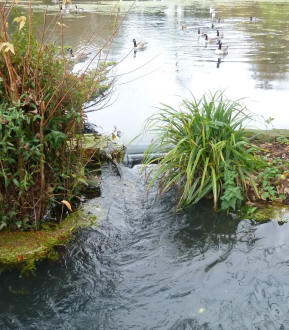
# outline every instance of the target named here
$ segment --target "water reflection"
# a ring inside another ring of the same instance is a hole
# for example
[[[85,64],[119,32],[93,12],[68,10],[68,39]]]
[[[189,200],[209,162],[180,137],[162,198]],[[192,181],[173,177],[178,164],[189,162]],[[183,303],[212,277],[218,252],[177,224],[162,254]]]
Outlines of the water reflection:
[[[114,98],[110,107],[89,116],[90,120],[104,127],[105,131],[112,131],[115,124],[124,134],[124,141],[127,142],[140,133],[146,118],[155,111],[161,102],[177,105],[181,99],[176,96],[187,97],[192,93],[199,96],[208,91],[224,90],[227,96],[234,99],[245,98],[244,102],[252,112],[267,118],[275,116],[274,127],[287,128],[289,124],[289,116],[281,114],[283,104],[288,103],[287,88],[288,90],[289,52],[288,35],[289,3],[282,1],[238,1],[233,3],[225,0],[212,3],[194,1],[190,3],[175,1],[138,1],[132,7],[132,2],[126,1],[119,3],[93,3],[81,2],[80,6],[85,8],[85,13],[63,15],[64,22],[70,27],[64,31],[65,43],[72,47],[78,44],[90,44],[95,51],[110,37],[116,15],[120,5],[122,24],[113,42],[109,57],[113,60],[120,62],[116,67],[117,81]],[[201,44],[197,35],[198,28],[203,32],[213,33],[212,24],[224,34],[224,44],[229,45],[229,54],[220,59],[215,54],[216,45],[212,43]],[[148,48],[142,53],[134,55],[132,51],[132,38],[149,41]],[[54,18],[56,5],[47,3],[50,21]],[[215,9],[216,17],[213,23],[209,11],[210,6]],[[144,139],[143,144],[147,143],[150,139]],[[81,68],[77,65],[76,70]]]

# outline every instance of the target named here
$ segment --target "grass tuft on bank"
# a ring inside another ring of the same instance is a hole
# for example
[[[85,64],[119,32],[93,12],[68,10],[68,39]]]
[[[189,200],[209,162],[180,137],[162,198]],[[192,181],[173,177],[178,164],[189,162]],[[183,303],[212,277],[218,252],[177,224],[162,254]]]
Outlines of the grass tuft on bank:
[[[181,109],[176,109],[168,105],[163,105],[159,112],[148,120],[146,129],[158,136],[148,148],[146,152],[144,169],[148,168],[149,188],[157,181],[160,193],[164,192],[172,186],[177,186],[179,193],[177,208],[180,209],[196,203],[212,193],[214,208],[226,210],[231,209],[235,210],[243,203],[248,185],[252,186],[257,196],[260,195],[253,175],[265,164],[256,153],[257,150],[245,133],[244,125],[250,118],[240,103],[225,99],[222,93],[217,93],[208,97],[204,95],[201,99],[184,100]],[[164,157],[150,157],[156,153],[166,153]],[[158,162],[158,166],[148,167],[150,164]]]

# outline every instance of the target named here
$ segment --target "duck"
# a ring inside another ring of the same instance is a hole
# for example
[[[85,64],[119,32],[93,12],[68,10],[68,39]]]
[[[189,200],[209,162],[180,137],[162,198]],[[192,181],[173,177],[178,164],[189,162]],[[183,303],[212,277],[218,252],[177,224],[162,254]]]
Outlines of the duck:
[[[76,5],[78,4],[75,4],[75,12],[80,13],[78,12],[83,12],[84,10],[84,8],[80,8]]]
[[[208,42],[214,42],[218,39],[217,35],[215,36],[211,35],[209,36],[208,34],[204,34],[205,41]]]
[[[134,48],[134,52],[139,51],[145,50],[147,47],[148,42],[141,42],[137,43],[136,40],[137,39],[133,39]]]
[[[77,63],[85,61],[89,56],[91,53],[92,52],[87,53],[82,51],[78,51],[74,52],[72,48],[71,47],[67,48],[67,52],[71,60],[72,58],[74,62]]]
[[[219,39],[224,37],[224,36],[223,32],[220,32],[217,28],[216,32],[217,34],[217,38],[219,38]]]
[[[203,36],[204,34],[205,33],[201,31],[199,27],[197,32],[198,36]]]
[[[62,4],[60,5],[60,9],[61,13],[70,13],[70,9],[69,4],[66,3],[65,6],[64,10]]]
[[[218,48],[215,50],[215,54],[220,55],[227,55],[228,53],[228,46],[223,46],[221,41],[219,40],[218,44]]]

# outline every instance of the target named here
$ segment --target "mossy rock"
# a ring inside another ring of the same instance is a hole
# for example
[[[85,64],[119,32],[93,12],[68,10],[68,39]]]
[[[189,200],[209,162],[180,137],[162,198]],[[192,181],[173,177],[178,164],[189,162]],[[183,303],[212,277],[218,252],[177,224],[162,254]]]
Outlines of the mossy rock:
[[[106,161],[115,161],[119,163],[123,160],[126,149],[124,146],[117,141],[117,138],[113,138],[109,136],[94,134],[84,134],[84,144],[85,154],[86,158],[90,160],[87,167],[95,167],[95,165],[101,166],[101,162]]]
[[[276,221],[283,223],[289,221],[289,206],[281,204],[282,203],[256,203],[255,205],[256,209],[250,216],[249,215],[243,217],[258,221],[267,221],[271,220]]]
[[[96,217],[88,214],[82,210],[78,210],[67,217],[59,224],[46,223],[40,230],[34,231],[20,231],[10,232],[5,230],[0,232],[0,270],[18,267],[23,272],[34,272],[36,268],[36,263],[44,259],[57,260],[58,256],[57,252],[55,249],[56,247],[63,246],[69,242],[73,236],[73,232],[80,228],[88,227],[96,223]]]

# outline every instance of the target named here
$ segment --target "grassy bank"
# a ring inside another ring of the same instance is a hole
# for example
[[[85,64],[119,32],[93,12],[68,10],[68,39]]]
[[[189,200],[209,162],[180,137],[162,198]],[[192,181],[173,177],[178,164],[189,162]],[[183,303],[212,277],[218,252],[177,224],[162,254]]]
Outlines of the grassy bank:
[[[148,174],[149,187],[158,182],[160,194],[174,185],[177,189],[177,209],[183,209],[191,205],[196,204],[203,198],[212,197],[215,210],[231,210],[238,212],[243,209],[245,203],[249,206],[247,211],[252,215],[260,203],[267,204],[278,203],[289,206],[289,130],[249,130],[243,125],[249,123],[250,115],[240,103],[225,99],[222,93],[217,93],[213,95],[204,96],[200,99],[184,100],[179,110],[164,104],[159,112],[148,120],[147,126],[149,131],[157,136],[147,150],[144,168]],[[159,155],[163,150],[167,152],[164,157],[150,157],[157,150]],[[158,161],[159,166],[155,167],[147,166]]]

